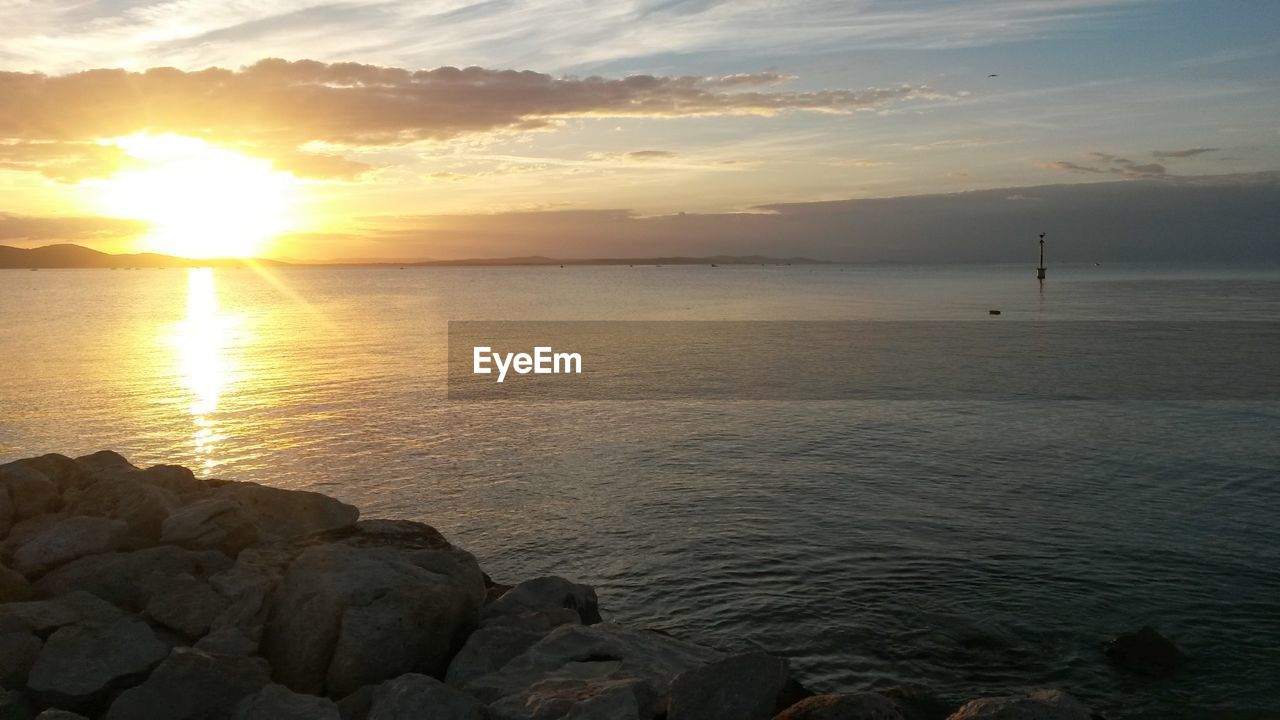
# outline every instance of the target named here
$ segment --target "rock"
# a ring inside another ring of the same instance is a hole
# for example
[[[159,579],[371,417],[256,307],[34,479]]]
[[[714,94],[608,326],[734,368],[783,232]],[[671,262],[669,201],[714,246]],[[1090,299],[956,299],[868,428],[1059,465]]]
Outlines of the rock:
[[[326,698],[295,693],[281,685],[271,683],[256,693],[246,697],[237,704],[231,720],[340,720],[338,709],[334,702]]]
[[[341,697],[363,686],[414,671],[443,677],[448,661],[477,622],[485,591],[480,569],[470,554],[448,546],[430,549],[397,546],[403,535],[374,533],[366,536],[356,530],[344,541],[311,546],[293,560],[272,598],[270,617],[263,638],[263,655],[270,660],[279,681],[297,691]]]
[[[31,720],[35,715],[35,709],[31,702],[22,692],[0,687],[0,720]]]
[[[172,546],[159,546],[128,552],[117,552],[90,556],[74,561],[47,574],[33,584],[36,592],[49,598],[77,590],[87,591],[131,612],[142,612],[151,600],[152,591],[160,586],[155,579],[164,576],[190,575],[196,578],[205,578],[225,570],[232,565],[231,559],[218,551],[194,551]]]
[[[787,661],[762,653],[752,653],[731,657],[686,671],[675,677],[670,686],[667,716],[669,720],[770,720],[784,705],[784,694],[790,678]]]
[[[16,629],[0,633],[0,684],[9,687],[25,687],[31,669],[40,653],[43,643],[35,633],[22,629]]]
[[[24,459],[0,466],[0,493],[6,496],[12,523],[56,511],[61,502],[58,485]]]
[[[68,511],[73,514],[109,518],[124,521],[133,535],[152,541],[159,539],[162,523],[180,503],[178,496],[162,487],[127,477],[114,479],[102,479],[89,486],[68,507]]]
[[[159,624],[189,638],[197,638],[207,633],[211,625],[226,609],[229,602],[206,582],[197,579],[188,573],[170,576],[160,576],[153,580],[153,586],[150,590],[150,598],[144,611],[147,616]]]
[[[213,655],[196,649],[179,647],[174,649],[143,683],[125,691],[118,696],[104,716],[105,720],[135,720],[142,717],[151,720],[225,720],[244,698],[257,692],[269,683],[269,667],[259,658]]]
[[[91,623],[66,625],[54,632],[45,643],[29,675],[28,688],[43,700],[60,705],[76,707],[104,694],[118,684],[143,674],[160,662],[168,652],[168,647],[156,638],[146,623],[128,618],[121,618],[110,624]]]
[[[673,677],[683,672],[722,659],[721,653],[655,632],[631,630],[604,623],[588,626],[563,624],[523,653],[509,661],[499,670],[471,680],[463,688],[502,714],[524,720],[535,717],[534,710],[539,707],[571,708],[605,692],[616,693],[618,685],[625,685],[639,703],[650,697],[655,705],[642,711],[652,714],[665,708],[665,695]]]
[[[884,690],[880,693],[897,704],[905,720],[945,720],[956,708],[955,704],[944,700],[922,686],[908,684]]]
[[[896,702],[881,694],[866,692],[865,693],[817,695],[799,701],[776,715],[774,720],[907,720],[901,706]]]
[[[233,556],[243,549],[259,541],[259,532],[257,526],[239,504],[229,499],[205,498],[174,511],[163,522],[160,535],[161,542],[176,544],[192,549],[219,550]]]
[[[0,538],[6,537],[17,520],[15,507],[13,501],[10,496],[8,487],[6,483],[0,482]]]
[[[114,475],[139,470],[136,466],[132,465],[128,460],[119,454],[109,450],[102,450],[88,455],[78,457],[74,460],[82,467],[95,476],[104,475]]]
[[[486,622],[493,618],[531,613],[554,613],[568,609],[576,614],[582,624],[593,624],[601,621],[596,593],[590,586],[573,583],[563,578],[551,576],[521,582],[484,608],[484,617]]]
[[[337,702],[341,720],[367,720],[372,703],[374,692],[378,687],[374,685],[366,685],[343,698]]]
[[[0,565],[0,603],[24,601],[30,598],[32,594],[31,586],[25,576],[3,565]]]
[[[189,500],[197,496],[207,494],[210,490],[209,485],[204,481],[195,477],[189,469],[180,466],[163,464],[153,466],[127,474],[125,477],[149,484],[167,491],[182,499]]]
[[[947,720],[1091,720],[1088,709],[1068,694],[1059,690],[1047,689],[1032,691],[1026,695],[977,699],[966,703],[950,716]]]
[[[212,621],[209,633],[197,643],[197,647],[226,654],[253,654],[257,652],[270,607],[270,599],[292,556],[289,551],[271,551],[249,548],[240,553],[232,567],[209,578],[209,584],[227,601],[224,610]]]
[[[54,599],[13,603],[0,605],[0,625],[8,629],[20,628],[45,636],[63,626],[78,623],[109,624],[126,615],[122,610],[94,595],[86,592],[72,592]]]
[[[13,567],[28,578],[38,576],[57,566],[82,557],[118,549],[123,543],[128,531],[128,525],[121,521],[95,517],[73,516],[64,519],[45,529],[26,542],[13,553]]]
[[[235,502],[256,527],[261,537],[268,539],[290,539],[353,526],[359,517],[358,509],[321,493],[281,489],[248,482],[229,482],[216,489],[212,497]]]
[[[524,627],[499,625],[488,627],[483,627],[471,633],[463,647],[450,662],[445,678],[447,683],[456,687],[463,687],[473,679],[500,669],[513,658],[523,653],[543,638],[553,628],[529,629]]]
[[[560,718],[579,720],[650,720],[660,716],[661,705],[657,692],[649,682],[641,679],[579,679],[558,678],[537,683],[526,695],[504,698],[490,706],[491,712],[504,720],[548,720]]]
[[[406,674],[383,683],[374,690],[367,720],[486,720],[488,716],[483,705],[473,698],[431,677],[419,674]]]
[[[85,716],[66,710],[51,708],[40,713],[34,720],[89,720]]]
[[[1121,635],[1108,642],[1105,648],[1106,655],[1112,663],[1127,670],[1153,676],[1161,677],[1171,674],[1184,664],[1187,658],[1174,644],[1150,626],[1144,626],[1136,632]]]

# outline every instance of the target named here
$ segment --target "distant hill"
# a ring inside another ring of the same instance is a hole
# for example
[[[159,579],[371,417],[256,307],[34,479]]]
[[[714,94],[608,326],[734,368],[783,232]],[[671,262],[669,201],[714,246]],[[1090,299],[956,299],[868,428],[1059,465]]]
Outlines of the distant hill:
[[[192,259],[153,253],[110,254],[73,244],[58,244],[28,249],[0,245],[0,268],[130,268],[236,266],[254,263],[276,266],[375,267],[392,266],[512,266],[587,265],[742,265],[819,264],[826,262],[807,258],[773,258],[757,255],[739,256],[621,258],[561,259],[538,256],[485,259],[396,261],[362,260],[337,261],[325,263],[289,262],[262,259],[252,260],[234,258]]]
[[[249,260],[234,258],[222,258],[198,260],[154,253],[110,254],[73,244],[56,244],[30,249],[0,245],[0,268],[131,268],[235,266],[246,264]],[[272,265],[282,265],[276,260],[256,260],[255,262]]]

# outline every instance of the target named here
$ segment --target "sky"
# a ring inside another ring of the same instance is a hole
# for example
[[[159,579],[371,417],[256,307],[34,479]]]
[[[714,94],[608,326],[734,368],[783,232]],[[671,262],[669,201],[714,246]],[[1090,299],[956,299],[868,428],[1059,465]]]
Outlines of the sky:
[[[995,260],[1041,230],[1078,235],[1072,252],[1083,257],[1272,257],[1280,180],[1280,4],[1273,0],[817,0],[783,3],[772,0],[398,0],[318,3],[299,0],[0,0],[0,243],[32,246],[68,240],[110,251],[149,249],[196,255],[259,254],[307,259],[740,254],[805,255],[836,260]]]

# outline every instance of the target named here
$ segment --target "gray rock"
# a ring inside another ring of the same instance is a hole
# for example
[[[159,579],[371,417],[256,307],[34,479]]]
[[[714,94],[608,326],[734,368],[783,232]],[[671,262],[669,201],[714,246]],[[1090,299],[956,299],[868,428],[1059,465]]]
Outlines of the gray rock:
[[[103,479],[94,483],[81,492],[74,502],[68,505],[68,511],[73,514],[109,518],[125,522],[133,535],[153,541],[159,537],[162,523],[180,503],[178,496],[164,488],[125,476],[117,479]]]
[[[231,559],[218,551],[194,551],[172,546],[158,546],[130,552],[117,552],[90,556],[74,561],[47,574],[34,583],[35,590],[48,598],[79,590],[87,591],[132,612],[141,612],[151,600],[152,590],[158,586],[154,578],[161,576],[190,575],[197,578],[206,578],[229,568],[232,564]]]
[[[1111,662],[1124,669],[1143,674],[1159,677],[1170,675],[1183,665],[1187,659],[1177,646],[1150,626],[1144,626],[1136,632],[1121,635],[1108,642],[1105,648],[1106,655]]]
[[[32,594],[30,583],[23,575],[3,565],[0,565],[0,603],[24,601],[30,598]]]
[[[473,698],[431,677],[419,674],[406,674],[381,684],[373,693],[372,703],[367,716],[367,720],[485,720],[488,716],[483,705]]]
[[[78,457],[74,459],[81,467],[95,476],[117,474],[139,470],[125,458],[116,452],[108,450],[102,450],[91,454]]]
[[[147,672],[165,657],[169,648],[156,638],[146,623],[127,618],[122,618],[111,624],[93,623],[66,625],[54,632],[45,643],[29,675],[28,688],[45,701],[62,705],[78,706],[106,692],[118,684]]]
[[[197,643],[197,647],[227,654],[253,654],[257,652],[270,607],[270,599],[292,557],[288,551],[273,551],[249,548],[241,552],[232,567],[211,577],[210,584],[226,601],[225,609],[212,621],[209,634]]]
[[[499,670],[510,660],[523,653],[547,635],[552,628],[533,629],[517,626],[500,625],[481,628],[471,633],[463,647],[450,662],[445,679],[448,684],[457,687],[462,687],[475,678]]]
[[[1035,690],[1025,695],[976,699],[965,704],[950,716],[947,720],[1090,720],[1090,712],[1086,707],[1066,693],[1056,689]]]
[[[229,482],[214,490],[213,497],[231,501],[237,504],[256,527],[261,537],[268,539],[290,539],[353,526],[360,515],[357,508],[320,493],[276,488],[249,482]]]
[[[40,653],[43,643],[35,633],[21,629],[16,629],[0,633],[0,684],[10,687],[25,687],[31,669]]]
[[[714,650],[682,641],[657,632],[630,630],[610,624],[597,624],[592,626],[562,625],[495,672],[473,679],[463,687],[466,691],[511,717],[526,720],[533,718],[537,707],[572,707],[606,691],[615,692],[619,683],[632,687],[631,693],[655,697],[656,711],[665,707],[665,695],[673,678],[680,673],[722,659],[722,654]]]
[[[806,698],[792,705],[776,715],[774,720],[906,720],[902,707],[892,699],[877,693],[864,692],[864,693],[818,695]]]
[[[145,614],[155,622],[188,638],[200,637],[207,633],[211,625],[226,609],[228,601],[207,583],[187,574],[160,576],[151,581],[150,598],[144,610]]]
[[[34,720],[90,720],[84,716],[67,710],[54,708],[50,708],[40,713]]]
[[[0,605],[0,625],[10,630],[20,628],[44,636],[63,626],[79,623],[111,624],[126,614],[115,606],[90,593],[77,591],[53,599],[12,603]]]
[[[7,497],[12,523],[56,511],[61,502],[60,492],[56,483],[24,459],[0,466],[0,493]]]
[[[337,701],[340,716],[342,720],[367,720],[372,703],[374,692],[378,687],[374,685],[366,685]]]
[[[295,693],[281,685],[271,684],[256,693],[246,697],[237,704],[231,720],[340,720],[337,705],[329,699],[315,696]]]
[[[557,576],[547,576],[521,582],[484,608],[484,619],[486,623],[495,618],[532,613],[561,613],[565,610],[572,611],[582,624],[593,624],[601,621],[596,593],[590,586],[573,583]]]
[[[779,710],[790,678],[787,661],[761,653],[752,653],[731,657],[686,671],[675,677],[670,686],[667,716],[669,720],[770,720]]]
[[[210,491],[210,486],[204,481],[195,477],[193,473],[187,468],[175,465],[162,465],[153,466],[130,473],[126,477],[161,488],[183,499],[188,499],[205,494]]]
[[[26,505],[26,501],[46,497],[46,490],[28,482],[33,479],[40,478],[52,485],[54,498],[48,501],[55,506],[60,503],[61,496],[73,493],[91,481],[83,466],[71,459],[57,454],[48,454],[24,459],[0,465],[0,486],[5,485],[8,478],[27,478],[19,481],[20,488],[11,488],[11,497],[20,509],[34,510],[35,506]],[[22,517],[30,517],[39,512],[33,512]],[[36,495],[28,495],[27,491],[36,491]],[[56,508],[46,508],[46,512]]]
[[[252,519],[239,504],[230,499],[211,497],[198,500],[173,512],[163,522],[160,535],[161,542],[176,544],[192,549],[219,550],[233,556],[259,539],[259,530]]]
[[[30,720],[35,716],[36,712],[33,705],[23,692],[0,687],[0,720]]]
[[[59,565],[90,555],[116,550],[122,545],[128,532],[128,525],[121,521],[95,517],[71,516],[58,522],[38,533],[15,551],[12,558],[14,569],[28,577],[38,576]]]
[[[0,482],[0,537],[6,537],[17,520],[15,507],[13,501],[10,496],[8,487],[6,483]]]
[[[269,683],[269,667],[259,658],[213,655],[196,649],[179,647],[173,650],[142,684],[126,690],[118,696],[104,716],[105,720],[136,720],[141,717],[150,720],[225,720],[244,698],[257,692]]]
[[[270,661],[279,680],[296,691],[341,697],[363,686],[411,672],[443,676],[450,658],[476,624],[484,594],[483,575],[471,554],[449,547],[426,549],[398,546],[398,541],[407,538],[381,534],[365,535],[357,530],[344,540],[308,547],[293,561],[272,598],[270,617],[263,639],[263,653]]]

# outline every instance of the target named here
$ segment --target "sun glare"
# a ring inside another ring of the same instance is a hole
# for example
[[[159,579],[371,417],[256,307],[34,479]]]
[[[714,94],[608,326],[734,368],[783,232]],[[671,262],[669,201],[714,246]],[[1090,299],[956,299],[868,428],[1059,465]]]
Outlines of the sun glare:
[[[137,162],[137,167],[121,171],[102,183],[100,201],[104,212],[115,216],[136,218],[150,223],[150,231],[143,241],[147,250],[193,258],[248,257],[261,253],[271,239],[292,227],[297,187],[292,175],[274,170],[269,161],[251,158],[197,139],[171,135],[154,136],[142,134],[111,140]]]

